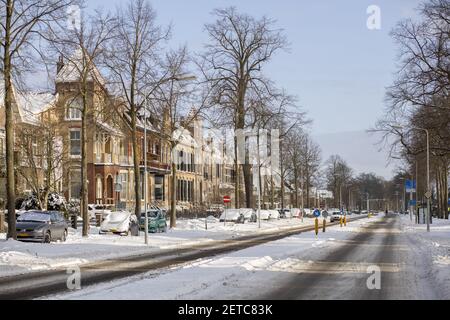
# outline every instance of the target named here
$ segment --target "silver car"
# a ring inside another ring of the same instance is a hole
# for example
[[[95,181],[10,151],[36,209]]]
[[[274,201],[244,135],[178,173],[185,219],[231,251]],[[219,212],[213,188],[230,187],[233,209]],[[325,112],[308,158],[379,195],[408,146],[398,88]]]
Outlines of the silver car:
[[[62,214],[58,212],[38,211],[29,211],[24,213],[18,218],[16,223],[17,239],[20,241],[37,241],[45,243],[50,243],[57,240],[64,242],[66,241],[68,233],[68,225]]]

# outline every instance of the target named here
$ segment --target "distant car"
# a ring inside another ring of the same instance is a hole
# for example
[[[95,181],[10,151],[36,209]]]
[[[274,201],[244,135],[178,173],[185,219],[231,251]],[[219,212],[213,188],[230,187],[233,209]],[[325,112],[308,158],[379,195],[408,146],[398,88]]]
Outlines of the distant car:
[[[139,227],[136,215],[126,211],[119,211],[117,212],[113,212],[107,216],[105,220],[102,222],[99,233],[102,234],[110,233],[122,235],[126,235],[139,236]]]
[[[280,215],[280,219],[285,219],[292,218],[292,213],[290,209],[279,209],[278,211]]]
[[[260,219],[263,220],[269,220],[271,215],[269,210],[261,210],[259,214],[258,211],[256,211],[257,217],[260,213]]]
[[[300,218],[301,216],[301,210],[297,208],[292,209],[290,210],[292,218]]]
[[[20,241],[36,241],[46,243],[50,243],[57,240],[64,242],[66,241],[68,233],[68,226],[62,214],[58,212],[48,211],[39,211],[29,211],[23,214],[18,218],[16,223],[17,239]]]
[[[96,223],[97,218],[97,214],[101,214],[102,216],[102,222],[110,213],[114,212],[112,210],[112,206],[97,204],[91,204],[89,205],[88,206],[88,211],[90,223]]]
[[[306,208],[304,210],[303,208],[304,216],[305,217],[310,218],[314,218],[314,210],[313,210]]]
[[[280,219],[280,215],[279,211],[275,210],[269,210],[270,214],[270,219],[274,220],[278,220]]]
[[[344,216],[342,212],[340,211],[333,211],[330,217],[330,222],[340,221],[340,219]]]
[[[154,209],[156,210],[149,210],[147,211],[148,219],[148,232],[151,233],[156,233],[161,232],[165,233],[167,232],[167,228],[166,211],[164,210],[158,210]],[[139,222],[139,226],[141,230],[145,230],[145,213],[142,213]]]
[[[245,221],[251,221],[254,216],[254,210],[252,209],[245,208],[241,208],[240,210],[239,208],[240,213],[244,216]]]
[[[245,218],[243,214],[239,209],[226,209],[222,214],[220,217],[220,222],[228,222],[241,223],[245,223]]]

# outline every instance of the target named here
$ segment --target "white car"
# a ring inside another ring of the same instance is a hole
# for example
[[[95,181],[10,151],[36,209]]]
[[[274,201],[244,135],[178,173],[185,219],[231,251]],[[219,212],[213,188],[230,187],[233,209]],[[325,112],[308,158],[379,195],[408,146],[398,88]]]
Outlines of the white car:
[[[340,211],[333,211],[331,214],[330,218],[330,222],[340,221],[340,220],[343,216],[342,212]]]
[[[304,217],[311,218],[315,217],[314,216],[314,211],[310,209],[306,208],[303,209],[304,213]]]
[[[300,218],[301,216],[301,210],[297,208],[292,209],[290,210],[292,218]]]
[[[98,214],[102,214],[102,220],[106,219],[107,216],[112,213],[112,212],[111,208],[105,205],[95,204],[89,204],[88,206],[88,210],[89,220],[91,223],[95,223],[97,219],[96,215]]]
[[[280,218],[280,214],[278,210],[269,210],[270,214],[270,219],[277,220],[281,219]]]
[[[99,233],[102,234],[110,233],[123,235],[127,235],[138,236],[139,234],[139,226],[138,221],[136,215],[126,211],[119,211],[117,212],[113,212],[107,216],[101,225]]]
[[[246,208],[242,208],[239,210],[240,212],[244,217],[245,221],[249,221],[252,220],[253,215],[255,210]]]
[[[220,217],[220,222],[228,222],[243,223],[244,221],[244,217],[240,210],[241,209],[226,209],[222,214]]]
[[[260,219],[263,220],[268,220],[270,219],[270,215],[271,215],[269,210],[261,210],[260,213]],[[258,211],[256,211],[256,214],[258,218]]]

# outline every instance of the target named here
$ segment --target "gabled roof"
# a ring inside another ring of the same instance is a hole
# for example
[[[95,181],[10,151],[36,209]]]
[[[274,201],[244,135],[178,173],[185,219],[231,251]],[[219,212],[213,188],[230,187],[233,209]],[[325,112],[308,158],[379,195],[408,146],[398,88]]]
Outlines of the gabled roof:
[[[15,114],[20,118],[16,120],[20,123],[32,124],[33,125],[38,124],[39,120],[39,115],[53,106],[58,96],[48,92],[22,92],[17,90],[13,84],[13,94]],[[0,80],[0,108],[4,108],[4,87],[3,80]]]
[[[79,82],[81,79],[81,74],[84,68],[83,61],[83,52],[81,48],[77,49],[72,56],[64,61],[64,65],[58,73],[55,82],[58,83],[66,83]],[[88,81],[97,81],[103,86],[105,85],[105,81],[96,66],[92,62],[90,73],[89,71]],[[88,60],[90,58],[87,56]]]

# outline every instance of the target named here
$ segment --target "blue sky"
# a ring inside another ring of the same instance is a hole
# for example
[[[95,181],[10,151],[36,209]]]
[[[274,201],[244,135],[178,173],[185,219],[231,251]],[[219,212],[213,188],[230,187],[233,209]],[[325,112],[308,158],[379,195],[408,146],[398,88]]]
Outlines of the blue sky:
[[[236,6],[239,10],[257,16],[266,15],[278,21],[277,25],[284,29],[291,44],[289,52],[280,52],[273,60],[265,71],[279,85],[298,98],[299,103],[314,121],[310,129],[313,136],[323,136],[331,133],[337,135],[351,131],[365,133],[383,113],[385,89],[392,81],[395,70],[397,51],[389,33],[398,21],[414,16],[419,0],[341,0],[306,1],[292,0],[226,0],[150,0],[157,12],[160,24],[173,24],[173,35],[170,45],[174,47],[186,44],[192,52],[200,52],[207,38],[203,30],[204,23],[212,21],[211,10],[219,7]],[[370,30],[366,27],[367,15],[366,10],[369,5],[378,5],[381,10],[381,30]],[[128,0],[88,0],[88,5],[91,9],[101,6],[108,9]],[[381,168],[373,170],[385,176],[390,175],[391,168]],[[349,148],[349,141],[344,141],[343,149]],[[367,152],[377,152],[376,147],[372,146]]]

